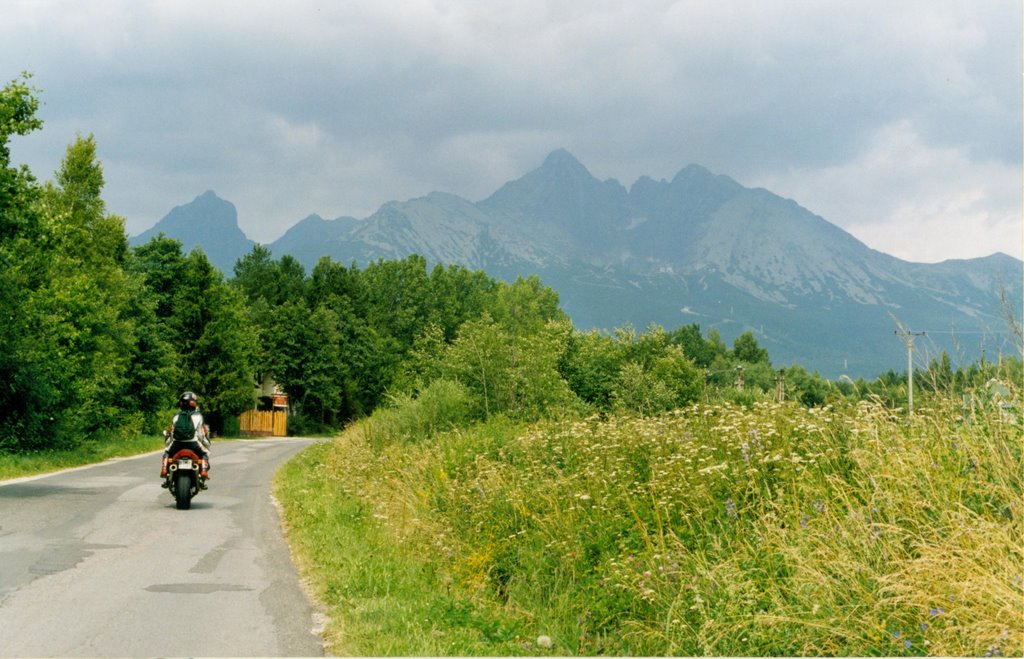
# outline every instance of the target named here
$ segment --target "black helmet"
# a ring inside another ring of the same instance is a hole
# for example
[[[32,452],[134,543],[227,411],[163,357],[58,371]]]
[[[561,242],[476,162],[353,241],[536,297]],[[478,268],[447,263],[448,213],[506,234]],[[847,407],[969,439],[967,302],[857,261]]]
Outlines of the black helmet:
[[[185,391],[179,398],[178,403],[178,407],[183,410],[195,410],[198,406],[198,399],[197,395],[190,391]]]

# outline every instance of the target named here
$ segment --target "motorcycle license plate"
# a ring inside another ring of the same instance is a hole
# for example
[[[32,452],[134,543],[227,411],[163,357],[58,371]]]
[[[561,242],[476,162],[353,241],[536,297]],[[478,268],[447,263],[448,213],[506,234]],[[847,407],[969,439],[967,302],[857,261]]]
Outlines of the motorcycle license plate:
[[[177,461],[179,468],[184,469],[193,469],[193,464],[192,460],[185,459]]]

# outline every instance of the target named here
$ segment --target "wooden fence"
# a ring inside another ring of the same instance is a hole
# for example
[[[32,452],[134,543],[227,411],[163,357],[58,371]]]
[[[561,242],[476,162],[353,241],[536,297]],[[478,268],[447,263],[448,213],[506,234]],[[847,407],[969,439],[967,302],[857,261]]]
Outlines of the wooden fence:
[[[287,436],[287,411],[283,410],[266,411],[254,410],[248,410],[240,415],[240,430],[243,434],[277,436]]]

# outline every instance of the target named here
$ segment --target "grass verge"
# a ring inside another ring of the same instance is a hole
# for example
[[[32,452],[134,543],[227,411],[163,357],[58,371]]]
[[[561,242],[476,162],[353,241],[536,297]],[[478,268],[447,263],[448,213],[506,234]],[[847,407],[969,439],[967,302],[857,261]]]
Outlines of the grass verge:
[[[390,517],[373,506],[367,499],[389,498],[390,483],[376,479],[377,474],[366,469],[375,461],[359,426],[354,426],[333,443],[314,446],[292,459],[275,477],[275,495],[284,509],[290,543],[299,568],[317,600],[325,606],[330,621],[324,634],[330,651],[338,656],[503,656],[523,654],[517,627],[485,607],[479,607],[453,589],[453,583],[437,570],[436,556],[420,542],[409,542],[409,529],[422,539],[424,521],[411,518],[400,520],[407,532],[405,539],[395,537]]]
[[[147,435],[107,441],[86,441],[74,449],[40,451],[20,454],[0,454],[0,480],[4,480],[46,473],[101,462],[111,458],[132,456],[162,449],[164,444],[163,438]]]

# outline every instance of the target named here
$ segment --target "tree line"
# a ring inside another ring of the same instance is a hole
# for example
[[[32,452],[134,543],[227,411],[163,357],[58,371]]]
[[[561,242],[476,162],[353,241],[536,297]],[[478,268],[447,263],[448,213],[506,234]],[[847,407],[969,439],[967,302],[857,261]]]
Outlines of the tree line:
[[[696,323],[673,329],[578,331],[560,308],[557,293],[532,275],[510,283],[455,265],[430,267],[421,256],[347,266],[325,257],[309,272],[292,256],[275,257],[259,244],[225,277],[198,248],[185,255],[179,242],[163,235],[130,249],[123,218],[107,213],[102,197],[104,179],[93,136],[77,136],[51,180],[41,184],[25,166],[11,164],[9,140],[39,130],[38,93],[25,75],[0,90],[0,346],[0,403],[8,416],[0,428],[0,452],[68,448],[83,440],[156,431],[165,421],[179,391],[196,390],[215,430],[230,430],[239,413],[254,406],[259,378],[269,374],[290,397],[293,432],[337,428],[393,400],[433,396],[457,408],[448,412],[469,420],[500,414],[526,419],[565,413],[625,411],[650,414],[718,395],[748,402],[777,395],[779,375],[751,332],[740,335],[729,348],[713,328],[704,335]],[[795,365],[785,369],[786,395],[812,406],[840,397],[878,396],[899,405],[902,382],[892,372],[873,382],[830,382]],[[952,370],[947,359],[933,363],[934,377],[921,377],[924,386],[963,387],[992,376],[994,365]]]

